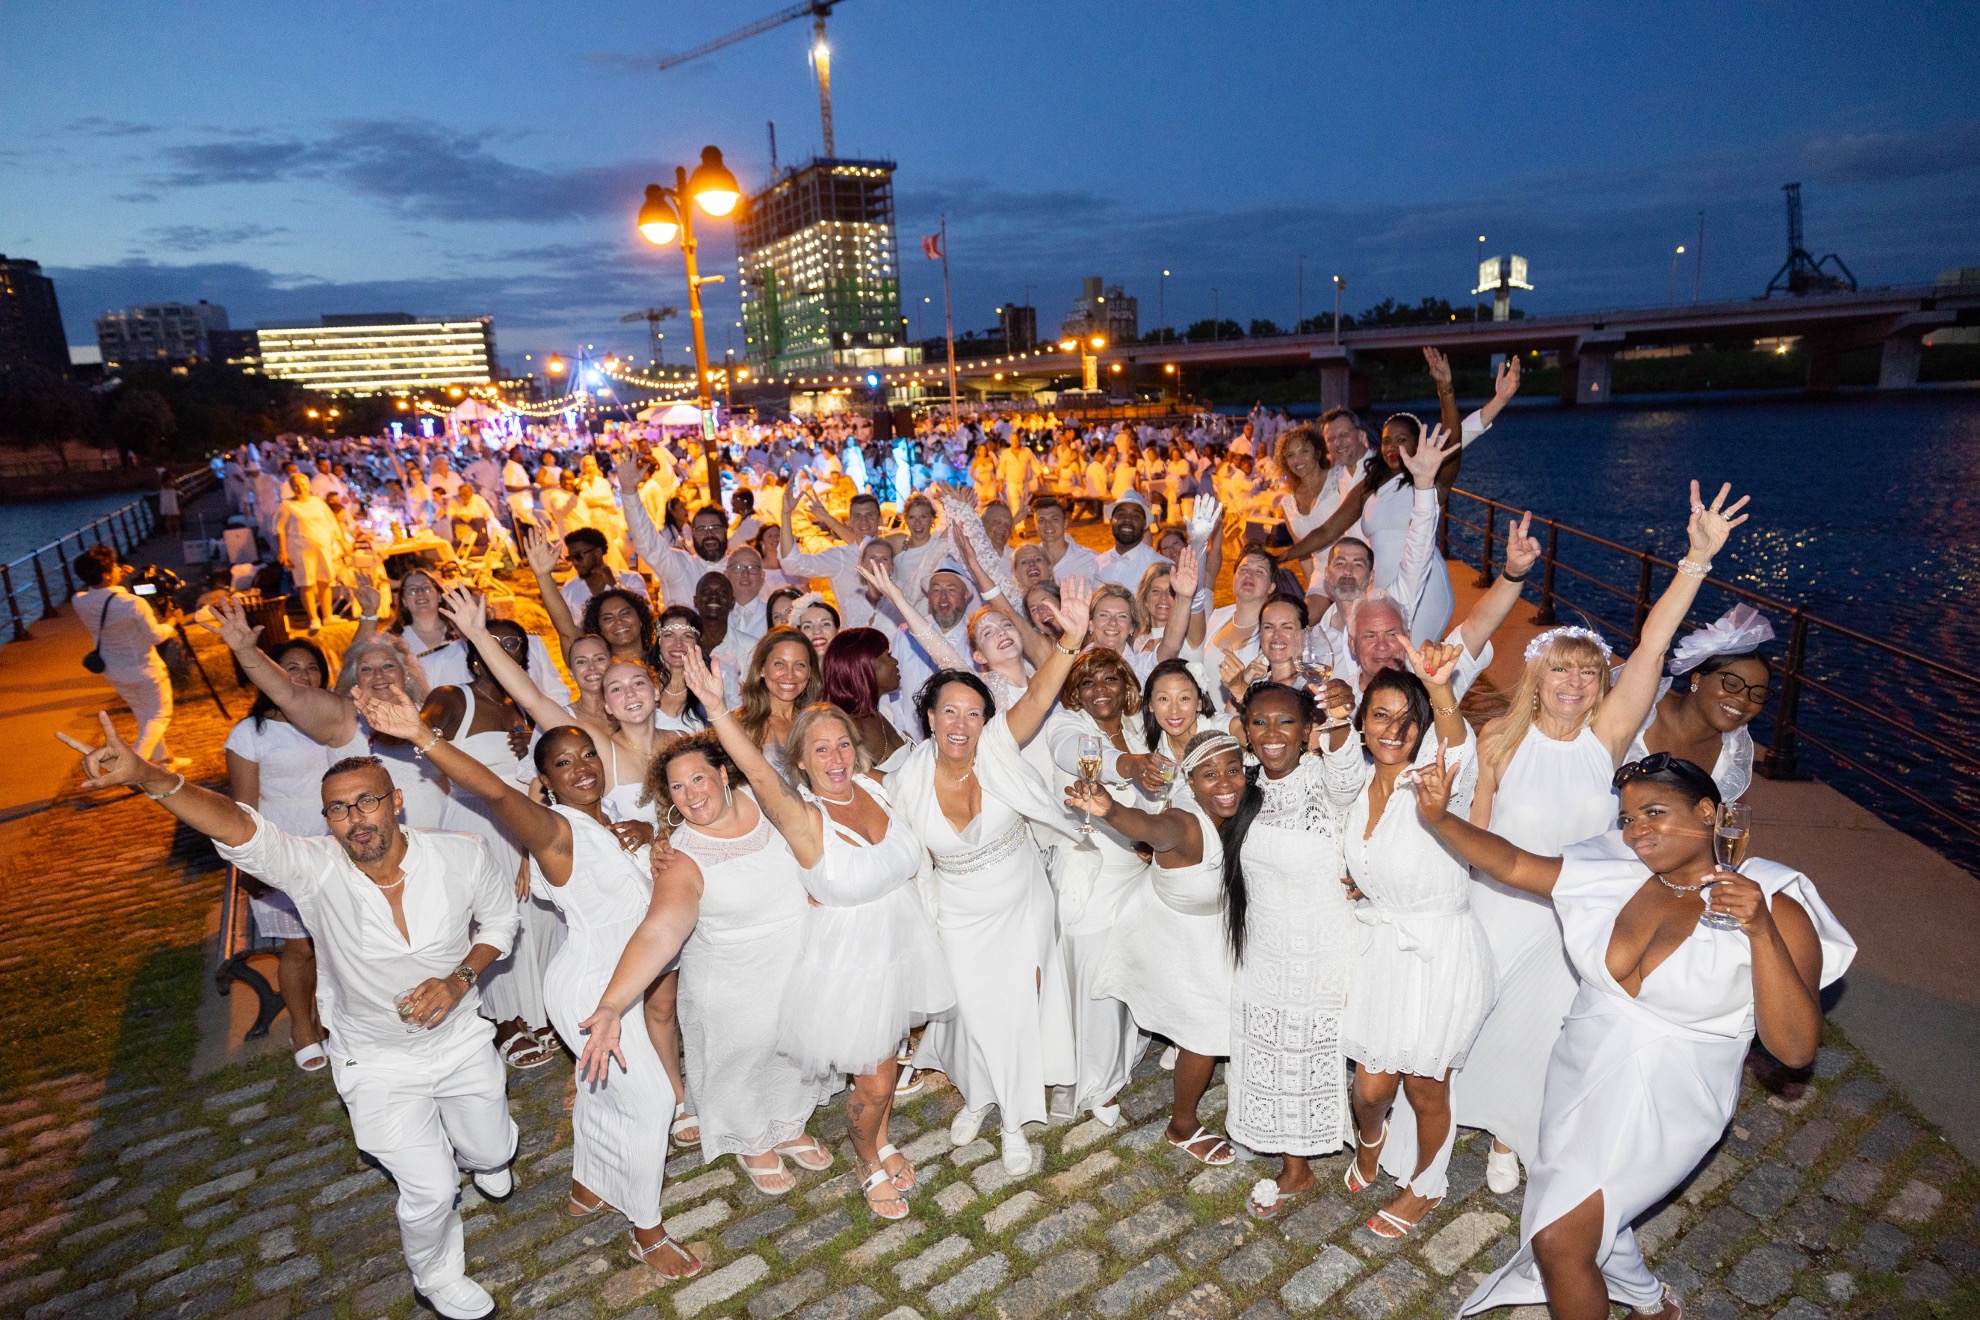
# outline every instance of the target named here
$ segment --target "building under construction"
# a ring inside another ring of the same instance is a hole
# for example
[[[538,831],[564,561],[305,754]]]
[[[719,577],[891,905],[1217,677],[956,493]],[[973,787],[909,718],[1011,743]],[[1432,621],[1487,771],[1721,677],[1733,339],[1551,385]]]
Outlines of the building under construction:
[[[822,158],[785,173],[749,200],[737,226],[740,287],[748,360],[760,375],[784,375],[858,367],[901,366],[919,359],[919,350],[906,345],[903,331],[891,161]]]

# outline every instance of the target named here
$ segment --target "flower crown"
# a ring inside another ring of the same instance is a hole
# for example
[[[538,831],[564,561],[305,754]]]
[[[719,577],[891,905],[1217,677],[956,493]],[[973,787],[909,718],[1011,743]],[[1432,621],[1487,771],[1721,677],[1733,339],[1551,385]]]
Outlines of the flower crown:
[[[1550,644],[1557,640],[1571,638],[1585,641],[1600,649],[1605,663],[1612,663],[1614,658],[1611,648],[1601,636],[1592,630],[1577,626],[1561,626],[1540,633],[1529,642],[1524,652],[1524,661],[1531,662],[1540,656]]]

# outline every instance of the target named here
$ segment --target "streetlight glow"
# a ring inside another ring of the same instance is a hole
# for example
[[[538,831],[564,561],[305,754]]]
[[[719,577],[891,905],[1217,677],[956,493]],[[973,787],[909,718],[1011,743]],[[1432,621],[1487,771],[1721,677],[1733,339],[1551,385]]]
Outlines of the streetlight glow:
[[[679,230],[679,226],[665,197],[665,190],[659,185],[648,185],[645,191],[645,201],[639,213],[637,227],[644,238],[656,246],[667,246],[673,242]]]
[[[1062,351],[1070,353],[1076,351],[1079,347],[1078,342],[1070,338],[1060,340],[1059,347]]]
[[[1104,349],[1107,345],[1107,341],[1104,336],[1096,335],[1091,336],[1090,341],[1091,347],[1096,350]]]
[[[724,163],[720,149],[711,145],[703,147],[701,163],[689,178],[689,192],[700,206],[712,216],[721,217],[729,215],[741,200],[740,186]]]

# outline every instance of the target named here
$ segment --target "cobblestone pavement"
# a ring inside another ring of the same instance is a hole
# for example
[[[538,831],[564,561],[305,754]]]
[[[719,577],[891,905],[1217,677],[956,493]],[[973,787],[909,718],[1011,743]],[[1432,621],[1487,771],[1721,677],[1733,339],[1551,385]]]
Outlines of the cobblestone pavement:
[[[524,1134],[515,1196],[494,1206],[463,1184],[470,1267],[510,1314],[579,1317],[738,1316],[822,1320],[1169,1316],[1175,1319],[1444,1315],[1515,1246],[1518,1200],[1484,1190],[1484,1137],[1467,1132],[1452,1166],[1452,1196],[1401,1245],[1376,1239],[1361,1224],[1392,1191],[1346,1195],[1338,1181],[1345,1155],[1321,1163],[1321,1187],[1265,1226],[1244,1214],[1245,1191],[1268,1164],[1205,1169],[1162,1142],[1169,1081],[1150,1051],[1111,1130],[1091,1120],[1034,1132],[1043,1160],[1030,1176],[1011,1178],[987,1140],[952,1150],[945,1126],[959,1100],[946,1086],[905,1105],[893,1135],[921,1171],[910,1219],[886,1226],[869,1216],[852,1183],[841,1110],[822,1110],[814,1126],[838,1148],[840,1163],[778,1200],[755,1193],[729,1158],[707,1168],[693,1151],[673,1161],[666,1196],[670,1227],[708,1261],[697,1280],[669,1285],[628,1259],[626,1225],[612,1214],[584,1224],[564,1217],[571,1149],[561,1065],[511,1076],[511,1100]],[[225,1071],[199,1084],[106,1089],[100,1079],[74,1075],[33,1085],[1,1109],[0,1314],[24,1318],[247,1315],[259,1318],[408,1315],[415,1304],[397,1244],[391,1184],[356,1154],[341,1105],[328,1082],[271,1060]],[[1812,1083],[1773,1092],[1751,1079],[1730,1136],[1689,1186],[1640,1229],[1647,1252],[1700,1320],[1980,1314],[1980,1181],[1844,1044],[1824,1048]],[[1221,1110],[1221,1084],[1205,1098],[1205,1118]]]

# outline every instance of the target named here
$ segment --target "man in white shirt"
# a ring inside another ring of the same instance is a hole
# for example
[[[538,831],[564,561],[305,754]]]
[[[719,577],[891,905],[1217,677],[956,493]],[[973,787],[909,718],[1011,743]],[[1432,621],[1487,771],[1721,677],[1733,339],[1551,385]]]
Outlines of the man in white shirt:
[[[863,493],[852,498],[845,523],[832,516],[814,492],[804,491],[803,497],[808,513],[842,542],[813,552],[801,551],[792,525],[797,501],[795,488],[787,494],[782,529],[782,571],[795,581],[819,577],[828,578],[843,627],[872,626],[875,604],[867,595],[857,570],[863,553],[878,533],[881,517],[878,498]]]
[[[504,490],[505,482],[502,468],[487,451],[478,451],[463,470],[463,476],[467,483],[480,492],[491,508],[504,502]]]
[[[326,457],[316,460],[314,473],[309,478],[310,493],[320,498],[326,498],[331,492],[338,492],[349,503],[349,488],[347,483],[335,473],[330,459]]]
[[[533,484],[528,471],[520,460],[523,452],[520,448],[510,450],[501,472],[503,490],[512,525],[533,524],[537,519]]]
[[[1162,555],[1145,541],[1148,518],[1147,504],[1136,491],[1129,490],[1115,503],[1109,519],[1115,546],[1097,557],[1100,581],[1116,583],[1135,593],[1148,568],[1165,561]]]
[[[493,1025],[477,1013],[479,975],[512,948],[519,924],[512,878],[500,875],[483,840],[470,834],[405,829],[398,822],[402,799],[381,762],[365,755],[332,764],[321,782],[328,837],[298,838],[265,821],[255,812],[140,757],[120,739],[106,715],[104,746],[94,749],[64,738],[84,755],[85,789],[135,786],[191,828],[213,840],[222,858],[289,895],[314,940],[332,1073],[358,1145],[396,1182],[402,1247],[417,1290],[448,1320],[477,1320],[495,1309],[490,1295],[466,1275],[462,1220],[456,1207],[462,1166],[483,1195],[496,1201],[511,1195],[518,1133],[506,1103],[504,1066],[493,1048]]]
[[[1007,507],[1014,511],[1023,507],[1026,500],[1039,484],[1039,467],[1036,455],[1014,435],[1005,435],[1006,447],[998,459],[998,472]]]
[[[691,551],[673,545],[661,536],[638,492],[638,464],[629,460],[618,465],[623,510],[632,542],[640,558],[661,582],[662,605],[690,603],[699,580],[709,572],[720,573],[725,568],[728,539],[728,521],[720,509],[709,505],[696,510],[690,521]]]
[[[607,562],[608,543],[603,533],[593,528],[574,528],[564,539],[565,557],[575,571],[575,576],[557,589],[566,603],[574,620],[582,621],[586,607],[593,596],[613,586],[621,587],[644,599],[647,595],[646,584],[639,574],[629,571],[614,573]]]
[[[76,612],[91,636],[94,651],[104,661],[102,675],[131,709],[138,729],[136,747],[148,758],[166,761],[174,770],[191,763],[187,758],[169,756],[164,739],[174,711],[171,678],[155,647],[175,634],[157,621],[150,604],[120,586],[128,571],[108,545],[97,545],[77,557],[72,566],[85,588],[72,599]]]
[[[758,638],[749,637],[733,626],[734,588],[726,573],[710,571],[696,584],[692,597],[692,606],[701,619],[701,649],[712,669],[723,679],[726,704],[732,709],[740,704],[741,685],[748,672]]]
[[[931,574],[926,589],[927,616],[949,644],[967,661],[973,651],[966,624],[974,594],[964,567],[953,559],[948,559]],[[899,689],[884,711],[910,741],[921,738],[913,707],[922,686],[941,668],[905,626],[895,633],[890,646],[899,671]]]
[[[1063,501],[1053,494],[1037,497],[1033,506],[1034,527],[1055,580],[1077,577],[1097,583],[1101,577],[1099,557],[1089,549],[1067,538],[1068,513]]]
[[[743,544],[730,552],[724,572],[734,589],[734,604],[729,619],[729,629],[755,642],[768,631],[767,602],[764,598],[765,570],[760,554],[753,546]]]
[[[331,616],[331,592],[342,567],[339,555],[341,529],[335,514],[323,499],[313,494],[307,481],[299,471],[290,478],[287,496],[280,503],[275,520],[278,557],[304,601],[310,635],[315,635]]]

